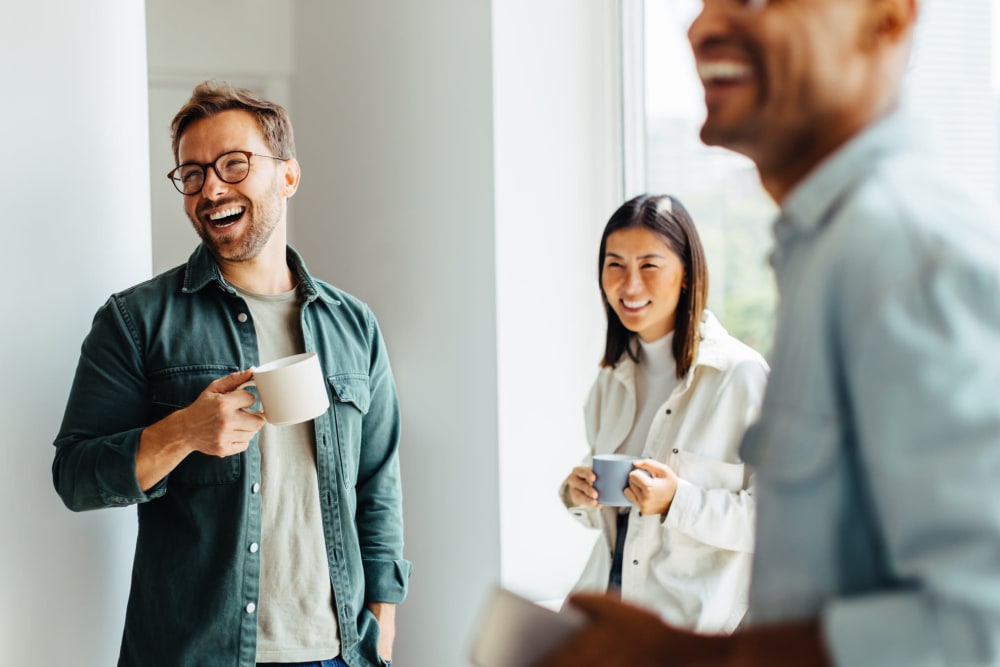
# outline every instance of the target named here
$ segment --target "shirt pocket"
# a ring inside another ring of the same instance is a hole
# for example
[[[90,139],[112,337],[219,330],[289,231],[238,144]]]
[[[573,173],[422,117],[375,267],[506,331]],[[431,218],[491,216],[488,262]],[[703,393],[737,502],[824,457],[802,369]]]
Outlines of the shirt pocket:
[[[834,417],[789,410],[768,414],[748,429],[741,450],[741,457],[755,469],[760,478],[767,478],[779,484],[793,485],[810,483],[818,479],[826,479],[836,466],[842,431]]]
[[[213,380],[238,370],[235,366],[206,364],[169,368],[153,373],[150,378],[150,385],[153,422],[157,421],[180,409],[189,406]],[[169,483],[181,485],[214,485],[231,483],[239,478],[241,469],[241,455],[237,454],[223,458],[206,455],[199,452],[192,452],[168,475]]]
[[[706,489],[723,489],[736,492],[743,489],[745,485],[745,467],[743,463],[732,463],[704,457],[688,451],[681,450],[672,458],[676,473],[679,477],[696,486]]]
[[[360,373],[344,373],[327,376],[333,399],[332,403],[336,437],[344,478],[349,486],[355,483],[362,440],[363,424],[364,418],[370,408],[371,394],[368,375]]]

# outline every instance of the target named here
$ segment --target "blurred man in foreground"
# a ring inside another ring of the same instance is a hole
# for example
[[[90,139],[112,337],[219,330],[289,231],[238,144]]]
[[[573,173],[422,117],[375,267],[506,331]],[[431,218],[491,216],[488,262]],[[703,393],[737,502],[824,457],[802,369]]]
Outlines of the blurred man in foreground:
[[[1000,380],[1000,241],[994,209],[977,203],[941,166],[899,105],[918,9],[916,0],[706,0],[689,33],[708,108],[702,140],[743,153],[756,163],[764,187],[781,207],[772,259],[780,296],[772,369],[759,422],[745,436],[741,454],[757,471],[758,532],[751,586],[749,621],[732,637],[699,636],[669,627],[647,613],[603,597],[577,596],[572,602],[589,615],[590,625],[539,665],[661,666],[836,665],[856,667],[1000,665],[1000,404],[996,389]]]

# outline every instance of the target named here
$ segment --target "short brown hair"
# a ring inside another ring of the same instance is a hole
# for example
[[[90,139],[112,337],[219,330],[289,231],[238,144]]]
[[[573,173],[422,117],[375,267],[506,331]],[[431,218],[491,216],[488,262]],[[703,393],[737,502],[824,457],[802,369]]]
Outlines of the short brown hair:
[[[189,100],[176,114],[170,125],[172,145],[175,162],[179,162],[179,141],[184,131],[192,122],[213,116],[227,110],[243,110],[252,114],[257,120],[269,148],[275,156],[288,158],[295,157],[295,151],[292,125],[287,111],[278,104],[265,100],[252,90],[244,88],[235,88],[227,82],[205,81],[195,87]]]
[[[616,231],[641,226],[648,228],[662,238],[682,262],[684,269],[684,279],[676,311],[672,352],[675,360],[677,377],[682,379],[694,363],[700,340],[700,323],[707,301],[709,277],[705,254],[692,218],[679,200],[668,195],[653,196],[646,194],[635,197],[624,204],[611,216],[604,230],[600,244],[598,267],[598,283],[607,318],[606,348],[601,366],[614,368],[626,354],[634,361],[638,361],[633,342],[637,334],[626,328],[608,301],[603,288],[602,278],[608,237]]]

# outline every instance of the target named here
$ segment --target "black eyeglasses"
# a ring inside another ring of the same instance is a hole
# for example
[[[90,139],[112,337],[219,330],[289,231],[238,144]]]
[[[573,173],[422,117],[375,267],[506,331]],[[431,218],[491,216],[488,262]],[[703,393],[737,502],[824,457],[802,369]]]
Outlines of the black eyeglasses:
[[[221,181],[230,184],[238,183],[246,179],[249,174],[252,156],[288,161],[290,158],[259,154],[248,151],[230,151],[220,155],[211,163],[200,164],[192,162],[179,165],[166,175],[180,193],[187,196],[199,193],[203,189],[207,170],[210,166]]]

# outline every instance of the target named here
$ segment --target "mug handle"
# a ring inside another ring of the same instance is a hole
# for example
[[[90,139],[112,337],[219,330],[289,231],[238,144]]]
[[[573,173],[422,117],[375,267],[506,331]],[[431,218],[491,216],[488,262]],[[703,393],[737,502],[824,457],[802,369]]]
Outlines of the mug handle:
[[[263,409],[256,410],[251,407],[241,408],[244,412],[262,417],[266,419]],[[248,381],[243,383],[236,388],[236,390],[241,390],[251,386],[256,388],[256,381],[252,379]],[[259,402],[259,395],[256,401]]]

